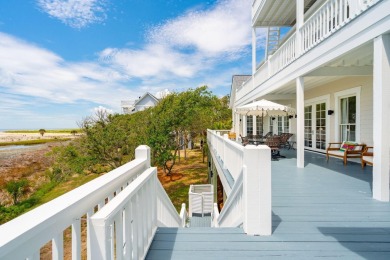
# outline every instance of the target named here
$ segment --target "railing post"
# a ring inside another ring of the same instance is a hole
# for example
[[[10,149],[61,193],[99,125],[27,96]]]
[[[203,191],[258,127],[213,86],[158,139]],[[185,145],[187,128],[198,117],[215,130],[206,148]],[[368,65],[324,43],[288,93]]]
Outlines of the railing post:
[[[149,147],[145,145],[141,145],[137,147],[135,151],[135,158],[138,159],[146,159],[147,163],[146,164],[148,168],[151,166],[150,153],[150,147]]]
[[[264,145],[257,146],[247,145],[244,149],[243,187],[244,207],[244,219],[243,223],[244,227],[244,232],[250,235],[271,235],[272,231],[271,182],[271,151],[269,147]]]

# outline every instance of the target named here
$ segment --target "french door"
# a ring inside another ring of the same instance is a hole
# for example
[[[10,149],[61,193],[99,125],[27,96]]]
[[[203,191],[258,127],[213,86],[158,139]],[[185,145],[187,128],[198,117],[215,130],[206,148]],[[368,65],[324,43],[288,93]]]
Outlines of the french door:
[[[306,104],[304,111],[304,143],[306,148],[318,150],[325,150],[327,141],[327,123],[326,116],[327,106],[325,101],[315,102],[317,103]]]

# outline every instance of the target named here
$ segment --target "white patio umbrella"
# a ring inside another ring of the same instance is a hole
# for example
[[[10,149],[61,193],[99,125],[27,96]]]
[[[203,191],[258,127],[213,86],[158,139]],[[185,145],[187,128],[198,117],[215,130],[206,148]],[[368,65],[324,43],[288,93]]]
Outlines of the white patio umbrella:
[[[262,118],[262,122],[264,116],[282,116],[295,115],[296,113],[295,109],[290,107],[273,102],[263,99],[259,101],[258,101],[239,107],[236,108],[236,113],[243,115],[248,115],[261,116]]]

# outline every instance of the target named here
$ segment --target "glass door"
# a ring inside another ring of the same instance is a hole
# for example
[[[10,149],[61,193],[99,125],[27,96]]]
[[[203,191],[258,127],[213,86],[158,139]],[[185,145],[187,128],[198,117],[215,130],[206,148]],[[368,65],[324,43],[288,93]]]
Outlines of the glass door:
[[[305,116],[304,121],[304,138],[305,146],[310,149],[322,150],[326,150],[326,141],[327,143],[326,136],[327,131],[326,116],[326,102],[319,102],[309,105],[305,106],[304,115]]]
[[[310,106],[305,106],[304,113],[304,143],[306,147],[312,147],[312,131],[312,105],[308,105]]]

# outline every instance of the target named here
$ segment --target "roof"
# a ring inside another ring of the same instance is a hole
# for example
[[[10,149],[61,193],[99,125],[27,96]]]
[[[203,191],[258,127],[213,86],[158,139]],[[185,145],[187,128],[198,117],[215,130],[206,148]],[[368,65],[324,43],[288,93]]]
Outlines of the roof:
[[[243,85],[244,81],[245,82],[253,76],[250,75],[233,75],[232,77],[232,81],[230,97],[230,107],[231,109],[234,103],[235,98],[236,90]]]
[[[147,91],[144,95],[137,100],[135,101],[134,106],[135,106],[142,100],[147,96],[149,96],[155,100],[157,103],[159,100],[159,99],[155,97],[155,96],[148,92]]]

